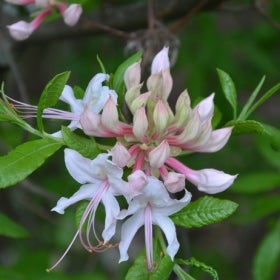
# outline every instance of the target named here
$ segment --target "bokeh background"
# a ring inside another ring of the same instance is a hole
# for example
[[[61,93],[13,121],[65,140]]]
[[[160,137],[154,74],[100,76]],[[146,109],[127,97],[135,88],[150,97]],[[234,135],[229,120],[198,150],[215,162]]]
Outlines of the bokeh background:
[[[110,26],[119,30],[121,25],[126,34],[133,34],[133,39],[118,35],[114,31],[106,32],[101,28],[87,29],[84,33],[82,23],[73,29],[61,27],[63,23],[59,19],[45,24],[25,42],[14,42],[8,34],[5,26],[21,18],[28,18],[28,10],[10,5],[1,0],[0,9],[0,81],[5,81],[5,93],[13,98],[36,104],[46,83],[58,73],[68,70],[72,72],[69,84],[85,88],[93,75],[101,70],[96,57],[100,57],[108,73],[113,73],[119,64],[132,54],[136,47],[145,47],[145,70],[142,77],[148,76],[150,58],[164,45],[169,42],[174,64],[171,71],[174,78],[174,87],[171,98],[172,103],[185,87],[194,101],[207,96],[214,91],[217,108],[223,115],[218,126],[223,126],[231,117],[230,108],[222,92],[217,75],[216,67],[228,72],[236,84],[240,109],[265,74],[266,80],[261,92],[264,92],[279,82],[280,46],[280,4],[278,0],[264,1],[184,1],[192,7],[164,19],[157,13],[159,36],[147,34],[147,15],[134,25],[125,26],[126,18],[122,13],[122,24],[111,22]],[[73,237],[76,229],[75,208],[69,209],[63,216],[50,212],[59,197],[71,195],[79,186],[70,176],[65,168],[62,149],[24,181],[13,187],[0,190],[0,210],[27,230],[26,238],[0,237],[0,280],[70,279],[88,280],[123,279],[134,258],[143,246],[142,231],[137,237],[132,249],[130,262],[118,264],[118,250],[114,249],[101,254],[87,254],[77,241],[58,269],[46,274],[46,268],[50,267],[63,252]],[[236,213],[225,221],[203,228],[187,230],[177,229],[182,246],[178,256],[188,257],[193,256],[218,270],[221,280],[256,280],[253,273],[255,256],[263,239],[279,218],[280,200],[280,152],[272,149],[267,137],[251,134],[233,136],[225,148],[214,154],[195,154],[182,159],[193,169],[216,168],[232,174],[238,173],[239,177],[235,185],[224,193],[216,196],[236,201],[240,206]],[[147,1],[83,1],[86,12],[84,16],[89,20],[109,10],[116,14],[124,7],[135,5],[135,16],[139,15],[136,8]],[[18,144],[34,138],[16,126],[1,122],[0,127],[0,154],[4,155]],[[253,118],[280,128],[280,97],[278,92],[253,114]],[[273,177],[273,190],[258,193],[246,191],[246,177],[252,175],[255,184],[262,184]],[[206,274],[194,269],[191,273],[196,280],[212,279]],[[279,261],[271,279],[280,279]],[[56,123],[49,122],[50,131],[56,127]],[[193,186],[187,186],[194,192]],[[202,196],[195,192],[195,197]],[[103,216],[102,209],[98,215]]]

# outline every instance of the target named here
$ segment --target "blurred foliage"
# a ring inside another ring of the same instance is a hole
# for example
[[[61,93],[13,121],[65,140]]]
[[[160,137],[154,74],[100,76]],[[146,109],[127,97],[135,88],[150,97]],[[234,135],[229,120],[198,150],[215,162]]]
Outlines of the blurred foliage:
[[[184,160],[193,168],[222,168],[225,172],[241,174],[233,188],[217,196],[238,202],[240,206],[236,213],[229,219],[218,224],[199,229],[185,231],[180,229],[178,234],[184,236],[181,248],[180,253],[183,257],[193,256],[215,268],[219,273],[221,279],[234,280],[263,279],[279,279],[279,271],[264,278],[258,278],[258,268],[265,260],[258,255],[254,261],[254,255],[258,252],[269,252],[279,238],[279,188],[280,154],[271,146],[271,142],[267,136],[245,135],[232,137],[224,149],[214,154],[197,154],[188,156]],[[63,155],[61,151],[30,176],[30,180],[41,187],[43,192],[39,193],[20,184],[18,188],[1,189],[0,204],[1,211],[14,220],[29,232],[29,236],[23,239],[0,238],[0,280],[11,279],[15,280],[52,279],[57,280],[122,279],[130,266],[129,262],[119,265],[117,248],[100,255],[90,255],[78,245],[73,247],[59,268],[49,273],[44,270],[54,263],[67,246],[75,232],[74,211],[69,211],[61,217],[48,211],[54,206],[58,197],[71,195],[79,187],[67,173],[62,161]],[[250,8],[242,9],[246,1],[228,1],[241,7],[236,10],[206,12],[195,15],[177,34],[180,40],[177,61],[172,71],[175,78],[174,94],[179,93],[186,87],[194,101],[215,91],[215,103],[223,114],[219,127],[231,119],[231,109],[222,92],[217,73],[216,68],[222,69],[230,74],[235,83],[238,99],[245,102],[264,74],[267,78],[262,93],[279,82],[280,40],[280,31]],[[45,85],[54,75],[63,71],[71,70],[70,84],[85,87],[93,75],[101,70],[96,55],[100,57],[108,73],[115,72],[117,67],[125,58],[125,41],[107,34],[71,40],[52,42],[44,46],[38,45],[16,50],[17,59],[26,81],[31,100],[37,102]],[[20,128],[0,122],[0,151],[2,155],[29,137]],[[279,93],[254,113],[254,117],[279,128]],[[271,1],[270,14],[277,21],[280,17],[280,11],[278,1]],[[16,90],[10,73],[5,76],[7,94],[13,95]],[[210,279],[208,275],[195,268],[191,268],[193,277],[200,280]],[[85,1],[88,9],[97,6],[100,1]],[[138,253],[139,249],[135,248],[131,255]]]

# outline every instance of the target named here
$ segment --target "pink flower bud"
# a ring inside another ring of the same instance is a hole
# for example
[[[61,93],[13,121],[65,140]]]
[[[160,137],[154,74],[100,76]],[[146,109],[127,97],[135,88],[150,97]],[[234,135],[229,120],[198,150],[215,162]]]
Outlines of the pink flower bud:
[[[112,156],[112,162],[116,164],[118,167],[122,168],[126,166],[129,161],[131,157],[131,156],[127,149],[119,142],[117,142],[113,148],[112,148],[110,152]]]
[[[125,94],[125,99],[126,103],[131,111],[132,113],[131,105],[134,100],[140,95],[140,91],[142,86],[142,84],[139,85],[134,87],[129,88]]]
[[[82,13],[82,9],[81,5],[77,4],[71,4],[62,14],[65,24],[69,25],[67,26],[72,26],[76,25]]]
[[[164,180],[164,184],[169,192],[174,193],[181,191],[185,188],[185,176],[182,174],[174,172],[168,172],[167,176]]]
[[[132,173],[132,174],[128,176],[128,181],[130,190],[132,195],[135,196],[141,194],[143,189],[147,183],[148,180],[146,175],[145,174],[142,170],[137,170]]]
[[[221,192],[225,190],[232,185],[232,184],[237,176],[238,175],[231,175],[215,169],[204,169],[196,171],[194,170],[189,169],[188,174],[185,174],[187,179],[195,185],[196,185],[199,190],[210,194],[213,194]]]
[[[142,106],[141,107],[137,109],[134,115],[133,122],[133,132],[137,139],[141,141],[143,141],[145,136],[148,129],[148,125],[149,125],[146,113],[145,108],[146,107]]]
[[[151,167],[155,168],[159,168],[164,165],[165,162],[168,157],[169,159],[170,153],[170,147],[167,141],[165,140],[164,140],[155,148],[149,153],[149,160]]]
[[[154,107],[153,117],[155,125],[156,131],[159,132],[163,132],[166,128],[168,124],[169,120],[169,111],[168,104],[165,103],[161,100],[159,100],[156,104],[155,109]]]
[[[15,39],[20,41],[23,40],[27,39],[32,33],[34,30],[31,25],[32,24],[24,21],[20,21],[8,26],[7,26],[9,30],[11,36]]]
[[[168,52],[169,48],[168,47],[164,47],[154,58],[152,63],[151,70],[151,74],[156,74],[161,72],[165,70],[170,68],[170,65],[168,56]]]
[[[136,110],[142,106],[146,106],[147,103],[150,97],[150,92],[145,92],[147,93],[140,94],[137,98],[136,97],[133,101],[130,106],[130,109],[133,115],[136,111]]]
[[[194,109],[195,110],[197,110],[200,116],[201,124],[205,123],[207,121],[212,118],[214,110],[214,102],[213,104],[214,93],[208,97],[204,99],[200,102],[198,103]]]
[[[124,81],[127,89],[131,89],[132,87],[136,87],[140,84],[141,74],[141,68],[140,66],[141,60],[129,66],[125,72],[124,77]]]
[[[103,125],[108,129],[114,131],[116,128],[119,121],[118,117],[118,113],[116,105],[112,97],[109,97],[109,98],[104,107],[102,112],[101,119]]]

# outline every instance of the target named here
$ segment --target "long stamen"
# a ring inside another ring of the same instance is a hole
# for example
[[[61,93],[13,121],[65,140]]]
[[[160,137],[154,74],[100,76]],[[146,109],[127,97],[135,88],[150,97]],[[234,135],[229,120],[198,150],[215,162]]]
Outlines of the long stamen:
[[[147,263],[147,267],[150,272],[153,271],[153,242],[152,238],[153,238],[152,219],[152,208],[150,204],[151,203],[148,203],[144,211],[145,227],[145,237],[146,253]]]
[[[69,251],[77,237],[79,233],[79,229],[75,234],[72,240],[65,251],[62,255],[53,266],[47,269],[46,271],[49,272],[54,269],[54,268],[58,266],[58,264],[62,261]]]
[[[8,96],[7,95],[7,99],[11,101],[11,105],[19,115],[22,118],[30,118],[37,117],[37,112],[38,108],[37,106],[28,104],[14,99]],[[42,117],[45,118],[55,119],[68,120],[73,120],[77,121],[80,119],[80,115],[70,112],[58,109],[52,108],[47,108],[43,110],[43,113]]]
[[[83,247],[87,250],[91,252],[92,251],[99,251],[99,247],[101,242],[98,237],[95,231],[94,223],[95,221],[95,216],[96,210],[104,194],[108,189],[109,188],[109,184],[107,180],[100,185],[98,190],[96,194],[92,199],[85,210],[82,216],[79,227],[79,235],[80,241]],[[96,239],[99,243],[96,247],[91,244],[90,238],[90,234],[91,230],[92,230]],[[82,230],[83,226],[87,219],[88,219],[87,229],[86,234],[86,243],[82,234]]]

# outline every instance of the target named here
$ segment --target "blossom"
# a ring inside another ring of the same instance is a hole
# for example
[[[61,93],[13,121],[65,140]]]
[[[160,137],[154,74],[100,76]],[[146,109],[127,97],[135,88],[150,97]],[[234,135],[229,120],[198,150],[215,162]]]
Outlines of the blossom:
[[[117,95],[115,91],[108,88],[109,87],[102,84],[109,79],[108,75],[102,73],[98,73],[92,78],[87,87],[84,95],[83,99],[76,98],[73,90],[69,85],[65,85],[59,99],[70,106],[70,111],[61,110],[53,108],[47,108],[43,110],[42,117],[52,119],[67,120],[71,121],[68,126],[72,131],[78,128],[82,128],[81,121],[82,115],[89,111],[93,114],[96,115],[102,111],[109,99],[116,103],[117,103]],[[33,105],[27,104],[13,99],[7,96],[13,107],[18,113],[21,118],[29,118],[36,117],[37,113],[38,107]],[[61,137],[61,130],[52,134],[55,137]]]
[[[7,26],[12,37],[17,40],[24,40],[28,38],[41,24],[56,8],[61,14],[66,25],[70,26],[74,26],[78,21],[82,13],[82,9],[81,5],[77,4],[70,4],[68,7],[64,2],[56,0],[6,0],[6,2],[17,5],[28,5],[32,4],[39,9],[35,18],[31,22],[21,21],[15,23]]]
[[[113,246],[110,242],[110,240],[115,233],[116,227],[117,217],[120,211],[120,208],[115,196],[125,193],[128,184],[122,180],[123,170],[108,159],[109,154],[99,154],[95,159],[91,160],[80,155],[77,151],[69,149],[65,149],[65,161],[66,167],[72,177],[83,186],[69,198],[62,197],[58,200],[57,205],[51,210],[60,214],[64,214],[65,209],[71,205],[83,200],[88,200],[89,202],[81,218],[79,225],[78,230],[69,246],[63,255],[51,269],[53,269],[63,258],[69,250],[75,240],[78,236],[83,247],[90,252],[97,252]],[[95,216],[97,208],[101,202],[104,206],[106,215],[104,229],[102,233],[103,242],[101,241],[95,229]],[[97,245],[93,245],[91,239],[91,233],[97,241]],[[86,229],[85,238],[83,235],[82,228],[86,223]]]
[[[152,225],[158,225],[165,235],[168,244],[167,249],[168,255],[173,259],[179,248],[179,244],[176,235],[176,228],[169,216],[179,211],[189,203],[191,198],[191,194],[185,190],[184,196],[180,199],[171,199],[162,182],[155,177],[149,176],[147,179],[147,183],[140,194],[134,197],[130,202],[127,210],[123,210],[118,214],[118,219],[123,219],[130,216],[122,225],[121,236],[121,241],[119,245],[120,257],[120,262],[124,261],[128,259],[128,254],[127,252],[133,238],[140,227],[144,224],[146,251],[147,264],[149,272],[153,270],[153,232]]]

